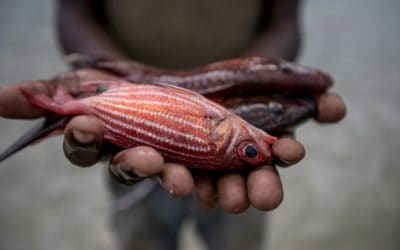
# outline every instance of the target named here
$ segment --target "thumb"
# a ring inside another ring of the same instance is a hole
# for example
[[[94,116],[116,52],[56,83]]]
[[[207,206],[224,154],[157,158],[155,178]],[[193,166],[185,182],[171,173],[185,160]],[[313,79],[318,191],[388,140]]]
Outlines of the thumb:
[[[65,134],[63,146],[64,152],[67,159],[72,163],[79,166],[84,167],[90,166],[96,163],[100,159],[101,155],[101,150],[103,142],[104,128],[100,121],[97,118],[89,116],[79,116],[73,118],[67,126],[65,130]]]

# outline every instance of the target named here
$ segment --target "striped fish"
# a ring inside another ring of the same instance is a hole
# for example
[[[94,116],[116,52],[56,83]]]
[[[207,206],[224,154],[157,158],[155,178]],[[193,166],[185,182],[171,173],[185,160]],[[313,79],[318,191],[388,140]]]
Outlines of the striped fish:
[[[38,92],[33,88],[20,88],[24,95],[31,103],[59,115],[70,116],[85,114],[97,117],[105,127],[105,140],[123,148],[129,148],[139,145],[145,145],[157,149],[167,160],[182,163],[192,167],[207,169],[235,169],[259,166],[272,162],[271,145],[275,142],[276,138],[249,124],[241,118],[221,106],[194,92],[178,87],[166,84],[134,84],[122,81],[108,82],[91,81],[82,83],[81,88],[84,93],[94,93],[96,94],[79,99],[73,98],[63,86],[59,86],[54,96],[50,97]]]

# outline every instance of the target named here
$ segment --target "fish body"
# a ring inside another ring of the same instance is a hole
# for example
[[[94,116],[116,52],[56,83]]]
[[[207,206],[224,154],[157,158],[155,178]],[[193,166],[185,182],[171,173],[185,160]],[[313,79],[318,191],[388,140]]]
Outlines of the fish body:
[[[125,79],[134,82],[162,82],[171,84],[186,88],[206,96],[230,95],[249,96],[259,93],[267,94],[272,92],[277,93],[289,93],[292,95],[317,95],[324,92],[333,85],[333,80],[327,73],[312,67],[297,64],[280,59],[273,59],[257,56],[231,59],[219,61],[195,68],[184,70],[167,70],[154,67],[133,61],[125,60],[115,60],[93,56],[80,55],[74,63],[79,67],[89,67],[108,71]]]
[[[31,103],[59,115],[70,116],[86,114],[97,117],[105,127],[104,139],[123,148],[129,148],[139,145],[145,145],[155,148],[169,160],[182,163],[194,167],[206,169],[236,169],[264,165],[272,162],[271,145],[275,142],[276,138],[253,126],[221,106],[194,92],[178,87],[166,84],[134,84],[122,81],[108,82],[106,83],[93,81],[81,83],[82,92],[96,94],[80,99],[74,99],[60,84],[53,98],[39,93],[35,89],[21,88],[22,92]]]

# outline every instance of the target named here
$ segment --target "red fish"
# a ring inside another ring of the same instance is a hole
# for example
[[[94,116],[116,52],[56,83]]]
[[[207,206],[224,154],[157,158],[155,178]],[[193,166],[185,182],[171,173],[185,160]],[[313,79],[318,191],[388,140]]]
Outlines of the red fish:
[[[178,87],[166,84],[134,84],[122,81],[113,82],[86,82],[81,85],[83,93],[97,93],[95,95],[77,99],[71,96],[65,88],[59,85],[54,96],[50,97],[39,92],[32,88],[21,88],[22,92],[31,103],[59,115],[70,116],[85,114],[97,117],[106,128],[104,139],[123,148],[129,148],[139,145],[145,145],[153,147],[163,154],[168,160],[182,163],[192,167],[207,169],[236,169],[264,165],[272,162],[271,145],[278,139],[251,125],[238,116],[230,112],[223,107],[194,92]]]

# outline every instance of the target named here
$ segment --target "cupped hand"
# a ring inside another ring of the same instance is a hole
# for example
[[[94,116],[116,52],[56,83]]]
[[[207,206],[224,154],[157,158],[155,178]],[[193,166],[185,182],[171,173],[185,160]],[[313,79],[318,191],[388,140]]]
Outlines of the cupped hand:
[[[167,192],[177,197],[184,196],[194,192],[199,206],[205,209],[211,209],[219,203],[226,211],[233,213],[239,213],[251,206],[267,211],[276,208],[281,202],[283,198],[283,188],[276,166],[265,166],[245,172],[228,172],[224,173],[208,171],[190,170],[181,164],[171,163],[166,163],[161,155],[152,148],[144,147],[137,147],[121,151],[112,158],[110,166],[110,174],[125,183],[134,183],[144,178],[157,176]],[[103,135],[104,129],[101,123],[96,118],[88,116],[79,116],[72,119],[65,129],[64,149],[66,157],[73,163],[80,166],[90,166],[97,162],[102,155],[104,147]],[[33,118],[42,116],[44,111],[29,104],[21,94],[19,90],[20,85],[0,86],[0,116],[8,118]],[[102,79],[118,79],[114,76],[94,69],[83,69],[61,75],[50,81],[29,82],[24,84],[36,84],[46,93],[51,93],[57,84],[62,84],[73,92],[78,83],[85,80]],[[298,141],[289,137],[283,137],[273,145],[272,150],[277,165],[288,166],[295,164],[303,158],[305,153],[304,148]],[[318,98],[318,112],[315,118],[318,122],[327,123],[337,122],[345,116],[346,108],[341,98],[334,94],[325,93]]]
[[[152,148],[141,146],[118,152],[113,158],[109,166],[110,174],[119,181],[128,184],[133,184],[146,177],[157,177],[166,191],[177,198],[194,192],[199,206],[205,209],[213,209],[218,203],[227,211],[233,213],[239,213],[244,211],[250,206],[266,211],[272,210],[279,206],[283,199],[283,187],[277,170],[274,165],[260,167],[246,172],[235,171],[227,172],[218,172],[199,170],[190,170],[181,164],[165,162],[161,154]],[[88,166],[96,163],[101,155],[104,129],[99,121],[95,118],[87,116],[80,116],[72,119],[66,129],[64,147],[67,158],[74,164],[82,166]],[[273,146],[272,151],[277,165],[284,166],[290,166],[300,161],[306,153],[302,144],[289,136],[280,138]],[[342,100],[338,95],[328,93],[320,96],[318,100],[318,113],[315,119],[322,123],[331,123],[339,121],[345,116],[346,108]]]

